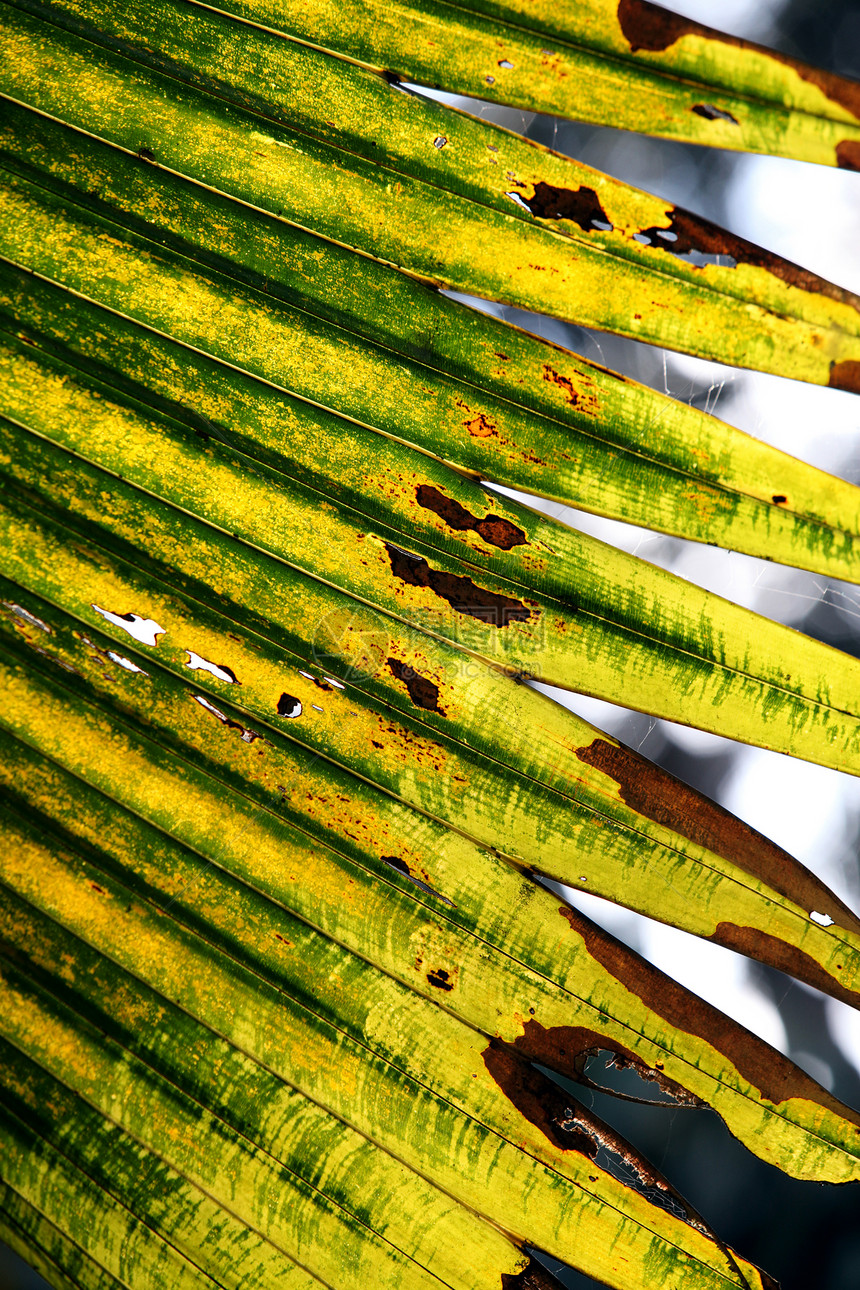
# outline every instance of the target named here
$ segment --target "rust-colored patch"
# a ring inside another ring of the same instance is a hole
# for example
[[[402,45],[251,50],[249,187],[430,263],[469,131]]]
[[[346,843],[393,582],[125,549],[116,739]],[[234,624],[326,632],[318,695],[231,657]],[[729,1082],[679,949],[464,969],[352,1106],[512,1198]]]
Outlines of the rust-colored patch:
[[[844,169],[860,171],[860,141],[854,140],[845,140],[837,145],[836,152],[837,166]]]
[[[426,974],[426,978],[429,984],[444,991],[451,991],[454,986],[454,982],[450,979],[450,975],[447,970],[440,968],[432,971]]]
[[[557,372],[550,366],[544,363],[543,370],[543,379],[548,382],[557,386],[564,391],[566,400],[572,407],[576,407],[579,403],[579,393],[574,386],[570,378],[563,376]]]
[[[408,666],[393,657],[388,657],[387,662],[389,669],[396,679],[405,684],[409,696],[415,705],[429,711],[434,711],[442,715],[446,715],[438,705],[439,689],[435,684],[427,678],[421,676]]]
[[[434,487],[420,484],[415,492],[420,505],[436,514],[455,531],[475,530],[487,543],[506,550],[518,545],[527,544],[528,540],[524,532],[510,521],[492,514],[482,519],[477,518],[457,501],[446,496]]]
[[[559,912],[583,940],[590,955],[650,1010],[672,1027],[699,1038],[727,1058],[743,1079],[759,1092],[763,1100],[778,1105],[792,1098],[806,1099],[822,1106],[855,1125],[860,1134],[860,1114],[846,1107],[786,1058],[735,1022],[664,975],[633,951],[624,946],[570,907],[561,905]],[[549,1049],[554,1042],[554,1030],[567,1028],[550,1028],[534,1038]],[[517,1044],[535,1043],[525,1032],[538,1024],[530,1020]],[[599,1047],[615,1049],[615,1044],[601,1038]],[[580,1041],[578,1031],[575,1039],[560,1038],[569,1046]],[[642,1068],[642,1058],[633,1057],[638,1070]]]
[[[843,107],[860,121],[860,83],[795,60],[789,56],[713,30],[670,12],[646,0],[620,0],[618,7],[618,19],[622,32],[632,51],[662,52],[686,34],[697,35],[731,47],[757,49],[773,60],[791,68],[804,80],[817,86],[827,98]]]
[[[483,413],[476,412],[463,400],[457,397],[456,406],[466,414],[466,419],[462,423],[464,427],[471,436],[481,438],[490,437],[498,434],[498,427],[492,418]]]
[[[522,601],[478,587],[471,579],[432,569],[425,559],[387,543],[384,547],[388,553],[394,576],[408,585],[428,588],[441,598],[447,601],[455,611],[475,618],[491,627],[503,628],[516,621],[527,621],[531,616],[531,612]]]
[[[592,382],[582,377],[582,384],[578,387],[571,378],[560,373],[549,364],[544,364],[542,368],[543,379],[548,383],[556,386],[563,391],[566,402],[580,412],[589,415],[597,415],[600,409],[600,403]]]
[[[734,235],[708,220],[678,208],[666,207],[668,223],[661,226],[655,225],[641,230],[640,236],[648,238],[652,246],[677,256],[699,253],[703,255],[724,257],[738,264],[744,264],[765,270],[789,285],[848,305],[860,311],[860,298],[852,293],[779,256]],[[660,234],[672,234],[675,238],[668,238]]]
[[[811,955],[765,932],[752,928],[739,926],[729,922],[721,922],[709,939],[747,956],[765,962],[794,977],[856,1008],[858,1004],[858,993],[840,986],[838,980],[824,969]]]
[[[842,927],[860,933],[860,919],[792,856],[710,800],[624,746],[617,746],[604,739],[596,739],[592,744],[575,750],[579,759],[612,779],[619,787],[622,801],[633,810],[738,866],[806,910],[818,910],[829,915]]]
[[[593,232],[597,224],[611,225],[595,191],[587,186],[581,186],[575,189],[559,188],[540,181],[534,187],[534,195],[524,201],[533,216],[546,219],[574,221],[583,231]]]
[[[860,393],[860,361],[854,360],[845,360],[831,363],[828,385],[832,387],[855,393]]]

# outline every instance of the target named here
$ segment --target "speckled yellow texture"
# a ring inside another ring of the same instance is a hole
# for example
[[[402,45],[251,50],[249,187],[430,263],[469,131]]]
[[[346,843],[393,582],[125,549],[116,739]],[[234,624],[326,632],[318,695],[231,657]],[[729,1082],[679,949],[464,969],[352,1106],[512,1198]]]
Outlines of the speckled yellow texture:
[[[544,110],[565,111],[574,85],[585,117],[700,141],[851,164],[860,131],[846,84],[666,19],[638,0],[558,8],[540,0],[341,4],[224,0],[227,11],[171,0],[4,0],[0,30],[0,473],[0,1231],[66,1290],[369,1290],[510,1290],[536,1274],[522,1246],[537,1246],[621,1290],[766,1290],[770,1283],[699,1224],[652,1202],[591,1159],[608,1132],[541,1072],[578,1076],[589,1053],[609,1050],[681,1099],[710,1105],[749,1149],[798,1178],[837,1182],[860,1179],[860,1118],[790,1063],[634,956],[533,880],[540,871],[763,959],[853,1003],[860,983],[860,922],[816,879],[750,830],[522,684],[531,675],[860,774],[860,664],[486,491],[484,478],[849,579],[857,575],[858,493],[687,409],[437,295],[440,285],[722,360],[821,383],[860,388],[860,301],[629,186],[386,82],[379,68]],[[620,1141],[613,1147],[643,1179],[651,1168]]]

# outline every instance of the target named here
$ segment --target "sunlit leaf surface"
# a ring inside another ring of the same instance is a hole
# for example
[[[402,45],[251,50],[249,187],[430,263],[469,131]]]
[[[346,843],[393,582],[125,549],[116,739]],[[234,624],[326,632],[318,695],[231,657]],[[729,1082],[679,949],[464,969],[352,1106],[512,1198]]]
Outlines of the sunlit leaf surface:
[[[596,894],[760,960],[854,1006],[860,993],[860,920],[788,853],[525,684],[535,678],[860,775],[860,663],[490,491],[490,483],[857,583],[858,490],[697,411],[440,295],[439,285],[707,357],[850,390],[860,388],[860,312],[851,294],[658,199],[464,114],[401,90],[399,76],[526,107],[698,141],[854,165],[860,132],[848,83],[724,39],[640,2],[558,9],[505,3],[205,7],[182,0],[4,0],[0,22],[0,830],[0,1236],[57,1287],[546,1290],[558,1284],[531,1252],[537,1248],[620,1290],[772,1290],[774,1282],[729,1248],[653,1166],[566,1089],[592,1080],[595,1056],[635,1070],[673,1107],[711,1107],[749,1151],[800,1180],[841,1183],[860,1178],[860,1116],[760,1040],[648,964],[554,894],[549,879]]]

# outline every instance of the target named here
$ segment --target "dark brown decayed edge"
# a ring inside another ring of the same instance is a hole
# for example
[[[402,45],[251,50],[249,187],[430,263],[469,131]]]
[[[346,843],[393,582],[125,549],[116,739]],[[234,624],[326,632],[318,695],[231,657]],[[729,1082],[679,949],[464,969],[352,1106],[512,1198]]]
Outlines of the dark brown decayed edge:
[[[552,1144],[564,1150],[581,1153],[591,1162],[601,1147],[618,1156],[643,1186],[672,1197],[681,1210],[684,1220],[711,1239],[723,1251],[733,1272],[737,1273],[741,1282],[748,1286],[730,1251],[684,1197],[641,1153],[571,1095],[521,1057],[508,1045],[492,1039],[483,1056],[486,1069],[508,1099]],[[529,1286],[538,1283],[512,1278],[510,1282],[503,1277],[503,1285]],[[764,1276],[761,1281],[766,1290],[779,1290],[778,1284]],[[638,1192],[652,1203],[657,1203],[645,1192]],[[589,1181],[598,1182],[596,1175]]]
[[[641,230],[642,234],[649,236],[653,245],[669,254],[682,255],[692,252],[729,257],[738,264],[744,264],[766,271],[792,287],[831,299],[860,311],[860,297],[781,257],[735,235],[706,219],[681,209],[668,206],[665,213],[670,223],[664,226],[657,225]],[[668,242],[658,236],[661,229],[676,234],[676,241]]]
[[[572,1127],[575,1109],[580,1110],[573,1098],[509,1047],[497,1040],[492,1040],[482,1055],[484,1063],[489,1074],[515,1108],[546,1137],[549,1142],[562,1150],[579,1152],[591,1161],[596,1153],[598,1145],[594,1138],[582,1130]]]
[[[588,953],[651,1011],[672,1027],[699,1038],[726,1057],[742,1077],[770,1103],[778,1105],[792,1098],[806,1099],[827,1109],[855,1126],[860,1150],[860,1114],[840,1102],[779,1052],[659,971],[634,951],[616,941],[571,906],[559,906],[559,913],[584,942]],[[538,1024],[532,1018],[524,1027],[523,1035],[516,1045],[526,1045],[526,1031]],[[567,1031],[565,1027],[539,1028],[551,1042],[554,1031]],[[598,1046],[610,1050],[615,1046],[604,1038]]]
[[[617,14],[623,37],[628,41],[631,51],[662,52],[685,35],[695,35],[736,48],[754,50],[792,69],[803,79],[819,88],[825,96],[845,109],[860,121],[860,83],[817,68],[760,45],[733,37],[680,16],[646,0],[620,0]]]
[[[854,140],[844,140],[838,144],[836,150],[837,166],[844,169],[860,171],[860,141]]]
[[[825,970],[814,958],[803,951],[765,932],[722,921],[708,939],[747,956],[764,962],[856,1008],[860,1005],[860,997],[857,992],[842,988],[837,979]]]
[[[638,1055],[608,1034],[585,1027],[575,1026],[545,1027],[534,1018],[530,1018],[524,1025],[522,1034],[511,1045],[518,1053],[571,1079],[578,1080],[582,1077],[586,1059],[601,1052],[612,1053],[617,1067],[634,1069],[641,1077],[657,1084],[660,1089],[671,1096],[681,1106],[703,1106],[703,1102],[676,1081],[665,1075],[660,1067],[652,1068]]]
[[[662,52],[686,34],[711,35],[708,29],[691,20],[669,11],[646,0],[620,0],[617,15],[623,36],[628,42],[632,53],[642,50],[649,52]],[[737,39],[727,38],[727,43],[738,44]]]
[[[511,1103],[554,1145],[565,1151],[576,1151],[591,1162],[602,1147],[624,1159],[644,1186],[658,1188],[675,1196],[689,1218],[693,1216],[690,1206],[661,1173],[641,1153],[578,1100],[535,1067],[512,1047],[498,1040],[492,1040],[482,1056],[488,1072]]]
[[[814,910],[826,914],[842,927],[860,934],[860,919],[801,864],[771,841],[692,788],[639,756],[631,750],[597,738],[592,744],[575,750],[579,759],[612,779],[619,787],[623,802],[631,809],[734,864],[764,882],[808,913]]]
[[[841,389],[853,393],[860,393],[860,360],[845,360],[831,363],[828,383],[830,387]]]

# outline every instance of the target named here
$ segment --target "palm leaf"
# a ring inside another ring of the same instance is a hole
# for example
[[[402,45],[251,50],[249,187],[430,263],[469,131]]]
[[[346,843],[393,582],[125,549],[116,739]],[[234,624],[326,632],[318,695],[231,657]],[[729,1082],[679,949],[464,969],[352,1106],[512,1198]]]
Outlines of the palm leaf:
[[[860,771],[857,662],[486,490],[483,480],[856,582],[857,491],[704,415],[439,295],[439,285],[734,363],[856,390],[860,340],[856,298],[661,201],[463,114],[401,91],[378,68],[463,91],[505,34],[489,96],[565,114],[564,74],[574,64],[587,87],[584,120],[627,109],[640,130],[849,164],[858,144],[848,85],[694,28],[647,5],[590,6],[572,28],[534,9],[431,6],[306,11],[249,4],[226,12],[171,0],[125,8],[104,0],[3,3],[0,138],[0,529],[0,815],[0,964],[2,1072],[0,1234],[58,1286],[514,1287],[543,1290],[556,1283],[527,1250],[535,1246],[617,1287],[770,1287],[772,1280],[731,1251],[647,1160],[552,1079],[585,1081],[593,1053],[633,1066],[677,1105],[711,1106],[749,1150],[798,1178],[842,1182],[858,1178],[860,1117],[766,1045],[645,963],[535,880],[567,882],[736,949],[856,1005],[860,922],[787,853],[521,682],[535,677],[852,772]],[[528,62],[551,35],[561,48],[536,77]]]
[[[593,0],[562,6],[543,0],[469,0],[454,5],[438,0],[404,0],[396,4],[366,3],[358,10],[331,3],[277,5],[270,0],[222,0],[217,9],[425,85],[533,111],[722,148],[769,153],[853,169],[860,168],[860,93],[855,82],[703,26],[647,0]]]
[[[724,244],[711,227],[624,186],[597,180],[556,156],[438,105],[412,107],[380,77],[327,60],[331,84],[324,83],[315,52],[225,20],[217,43],[196,29],[217,19],[182,1],[159,0],[155,12],[136,6],[138,33],[109,1],[81,0],[80,6],[58,2],[31,7],[82,30],[103,47],[95,59],[91,42],[10,7],[4,20],[2,92],[160,165],[355,249],[372,247],[375,257],[437,284],[718,360],[856,390],[860,347],[859,303],[851,294],[745,244]],[[150,70],[153,21],[170,44],[169,73]],[[223,81],[207,71],[213,64],[239,88],[223,98]],[[233,105],[250,101],[242,86],[247,77],[253,85],[252,108]],[[489,146],[498,153],[487,178]],[[392,141],[380,147],[377,136],[383,131]],[[262,88],[283,85],[276,97]],[[304,101],[292,102],[293,86]],[[89,20],[75,21],[76,8]]]

